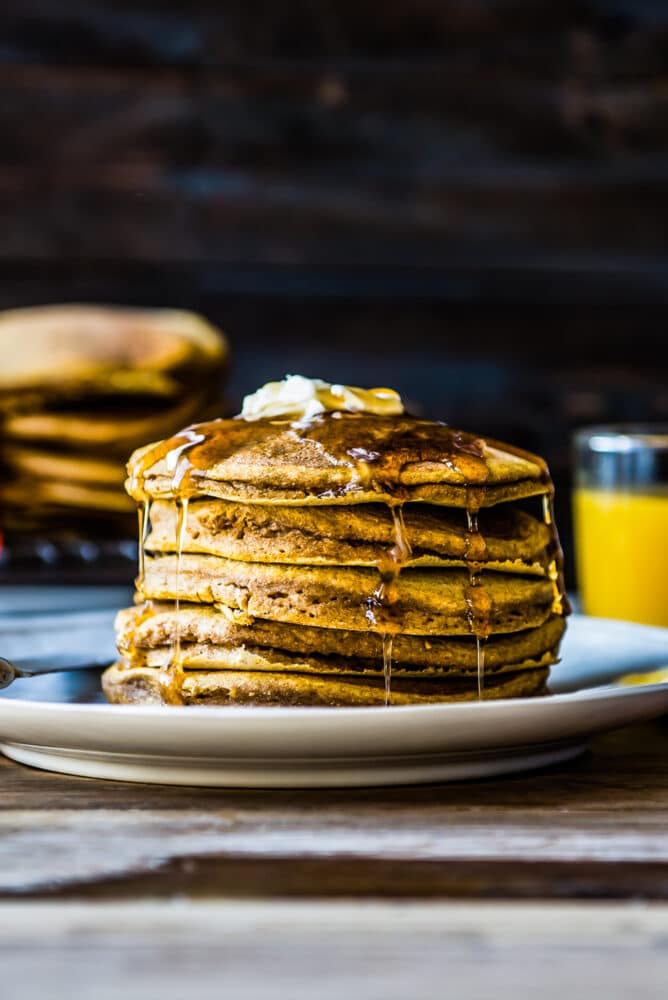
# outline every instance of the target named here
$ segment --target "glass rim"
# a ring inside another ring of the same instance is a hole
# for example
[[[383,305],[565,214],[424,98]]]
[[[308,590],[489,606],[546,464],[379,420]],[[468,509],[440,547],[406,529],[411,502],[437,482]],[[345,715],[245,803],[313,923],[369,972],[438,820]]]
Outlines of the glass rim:
[[[668,422],[631,422],[623,423],[591,425],[579,428],[572,436],[576,447],[585,447],[594,452],[605,453],[619,453],[647,449],[651,450],[668,449]]]

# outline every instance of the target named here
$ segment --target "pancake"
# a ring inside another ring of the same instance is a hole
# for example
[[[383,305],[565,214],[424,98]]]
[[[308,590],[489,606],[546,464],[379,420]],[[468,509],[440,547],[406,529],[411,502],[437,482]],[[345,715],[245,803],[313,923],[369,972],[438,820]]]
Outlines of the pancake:
[[[383,678],[318,676],[301,674],[233,671],[194,671],[183,674],[177,691],[164,687],[165,672],[147,667],[129,667],[118,662],[104,672],[102,682],[105,694],[109,702],[123,704],[162,704],[175,702],[188,705],[347,706],[422,704],[426,703],[468,701],[478,696],[476,682],[466,679],[417,679],[399,678],[393,682],[388,702]],[[486,699],[521,697],[543,694],[548,675],[547,667],[493,676],[486,685],[482,696]]]
[[[89,456],[72,455],[65,452],[47,451],[25,445],[6,445],[3,451],[3,458],[6,464],[11,470],[34,480],[53,480],[60,485],[61,481],[92,484],[98,487],[112,485],[120,494],[124,478],[123,465],[117,461]]]
[[[159,555],[145,559],[145,575],[142,587],[143,596],[150,599],[191,601],[225,607],[243,623],[255,618],[332,628],[383,632],[388,630],[421,635],[467,634],[471,631],[471,580],[467,570],[449,569],[405,570],[396,581],[396,599],[388,611],[392,623],[375,620],[375,597],[381,578],[376,570],[359,567],[327,567],[248,563],[213,556],[183,553],[177,588],[177,556]],[[486,625],[491,633],[510,632],[542,624],[552,613],[555,602],[554,582],[548,579],[484,571],[478,576],[489,603]]]
[[[0,345],[11,343],[11,351],[4,349],[0,381],[0,395],[22,392],[42,393],[45,399],[76,393],[149,393],[161,396],[179,394],[180,384],[173,373],[194,366],[201,368],[222,363],[227,355],[227,345],[221,333],[196,314],[179,310],[160,310],[79,304],[42,306],[5,311],[0,314]]]
[[[41,412],[20,412],[7,416],[3,426],[7,438],[19,441],[37,441],[50,444],[88,449],[102,446],[123,456],[124,466],[128,450],[136,447],[143,441],[162,434],[169,434],[173,428],[203,412],[208,401],[207,393],[196,392],[166,407],[163,402],[154,402],[151,413],[135,413],[125,410],[107,414],[98,403],[92,404],[90,412],[56,412],[48,409]]]
[[[290,507],[201,500],[189,503],[182,543],[183,552],[217,555],[241,561],[298,565],[376,566],[396,543],[396,528],[391,512],[384,505],[368,504],[335,508],[311,507]],[[477,553],[477,561],[492,569],[545,574],[549,565],[551,534],[548,527],[520,509],[495,509],[481,512],[478,527],[485,541],[484,552]],[[403,566],[465,566],[471,552],[471,539],[464,512],[415,504],[404,512],[404,536],[412,553],[404,560]],[[175,552],[178,514],[175,505],[166,501],[154,501],[150,513],[152,529],[146,541],[146,551],[164,553]]]
[[[117,645],[127,663],[134,666],[166,666],[172,657],[174,637],[178,631],[180,664],[186,669],[295,670],[299,672],[350,673],[383,673],[383,640],[377,633],[293,625],[257,619],[249,626],[239,625],[214,608],[181,605],[177,614],[174,605],[157,604],[150,608],[137,607],[120,611],[116,619]],[[395,635],[393,639],[392,675],[477,674],[478,662],[475,637]],[[554,662],[565,624],[563,616],[553,615],[543,625],[512,634],[491,636],[485,643],[485,672],[509,671]]]
[[[184,311],[76,304],[45,306],[0,312],[0,419],[3,451],[0,502],[9,546],[26,544],[19,536],[35,535],[58,544],[64,538],[95,542],[100,528],[102,537],[128,538],[135,522],[134,506],[123,489],[128,451],[158,435],[168,435],[189,420],[208,416],[214,398],[218,398],[229,354],[226,336],[197,314]]]
[[[135,607],[118,613],[116,625],[120,661],[104,673],[103,687],[111,702],[201,705],[398,705],[544,694],[550,665],[557,660],[568,607],[563,590],[560,549],[553,517],[551,478],[543,459],[520,449],[406,414],[398,394],[388,388],[364,389],[290,375],[245,397],[240,416],[191,425],[172,437],[136,450],[128,461],[125,488],[140,508],[140,559]],[[540,497],[533,516],[523,501]]]
[[[22,478],[0,484],[0,509],[15,507],[20,512],[28,512],[43,506],[65,510],[87,511],[91,513],[106,512],[127,515],[134,515],[133,505],[122,489],[57,480]]]
[[[424,502],[473,509],[523,497],[549,493],[550,487],[546,466],[538,456],[452,429],[443,423],[402,416],[386,417],[362,413],[326,413],[301,423],[273,420],[222,419],[194,425],[168,440],[139,449],[129,458],[127,489],[134,500],[210,497],[239,502],[274,504],[355,504],[367,502]]]

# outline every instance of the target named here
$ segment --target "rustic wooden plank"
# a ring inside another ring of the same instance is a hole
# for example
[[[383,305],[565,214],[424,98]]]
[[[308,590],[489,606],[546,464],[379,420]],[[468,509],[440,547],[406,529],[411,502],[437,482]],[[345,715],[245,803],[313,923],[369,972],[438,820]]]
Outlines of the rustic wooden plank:
[[[127,785],[45,774],[3,762],[0,825],[3,865],[0,875],[1,896],[35,895],[125,897],[142,894],[211,896],[340,895],[450,896],[668,898],[668,847],[664,833],[668,797],[668,728],[661,722],[619,731],[597,740],[592,754],[578,763],[542,773],[460,784],[408,788],[297,792],[234,791]]]
[[[52,62],[174,65],[213,64],[245,58],[322,59],[355,59],[370,54],[387,60],[410,56],[416,59],[437,53],[455,55],[464,47],[474,45],[490,58],[512,61],[526,60],[539,72],[546,62],[557,65],[567,45],[578,46],[583,59],[589,56],[596,66],[601,44],[616,51],[620,60],[635,60],[640,54],[660,60],[666,21],[665,7],[656,0],[584,0],[577,4],[555,5],[546,0],[528,4],[522,0],[481,0],[474,5],[460,0],[422,0],[418,3],[387,0],[380,19],[376,4],[354,0],[332,0],[328,4],[298,5],[219,4],[206,0],[192,0],[186,7],[163,0],[116,0],[113,4],[100,0],[5,0],[3,7],[3,58],[24,61],[39,59]]]
[[[349,995],[365,1000],[470,996],[509,1000],[538,993],[547,1000],[604,996],[612,1000],[657,1000],[664,996],[668,964],[668,910],[662,906],[457,904],[365,903],[194,903],[177,900],[168,905],[151,902],[103,905],[19,904],[0,906],[1,950],[4,1000],[26,1000],[95,997],[103,1000],[125,994],[149,1000],[176,1000],[191,994],[210,1000],[225,995],[260,1000],[280,994],[299,1000],[317,996],[323,1000]]]
[[[288,178],[258,170],[205,170],[165,171],[141,164],[87,171],[56,170],[51,175],[38,168],[0,172],[0,222],[3,232],[1,258],[47,259],[60,255],[75,259],[133,259],[149,261],[215,261],[219,264],[305,267],[448,267],[455,263],[551,270],[563,256],[573,270],[595,267],[626,271],[658,262],[665,269],[665,237],[661,223],[668,198],[666,163],[630,179],[622,173],[564,176],[550,169],[526,185],[517,176],[506,186],[502,168],[481,185],[461,167],[434,185],[410,186],[402,193],[363,177],[345,187],[305,169],[292,171]]]
[[[471,169],[496,157],[498,169],[508,169],[504,159],[522,152],[549,158],[568,155],[590,158],[595,165],[604,154],[667,149],[665,76],[648,74],[646,66],[619,79],[582,73],[566,61],[552,78],[540,80],[509,63],[477,68],[455,61],[397,68],[378,62],[362,67],[235,66],[198,75],[179,70],[115,69],[0,65],[2,158],[5,163],[48,154],[50,161],[122,162],[140,157],[168,156],[176,163],[247,163],[260,157],[264,165],[286,165],[293,159],[336,163],[338,171],[350,171],[361,158],[378,173],[384,168],[395,178],[412,169],[428,180],[464,158]]]

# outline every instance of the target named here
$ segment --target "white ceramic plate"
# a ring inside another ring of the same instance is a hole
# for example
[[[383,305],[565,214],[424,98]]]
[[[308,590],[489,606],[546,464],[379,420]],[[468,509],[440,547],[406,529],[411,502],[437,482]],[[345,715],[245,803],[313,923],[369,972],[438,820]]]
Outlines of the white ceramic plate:
[[[99,778],[172,784],[248,787],[330,787],[401,784],[467,779],[535,768],[568,760],[583,751],[595,734],[668,712],[668,683],[630,687],[613,684],[614,679],[627,672],[668,666],[668,630],[573,614],[562,648],[562,661],[552,670],[551,695],[543,698],[383,708],[178,708],[110,706],[102,702],[97,673],[52,675],[18,682],[0,696],[0,748],[9,758],[44,769]],[[33,655],[46,645],[54,651],[113,656],[110,611],[89,611],[73,616],[52,616],[0,618],[0,653],[10,658]]]

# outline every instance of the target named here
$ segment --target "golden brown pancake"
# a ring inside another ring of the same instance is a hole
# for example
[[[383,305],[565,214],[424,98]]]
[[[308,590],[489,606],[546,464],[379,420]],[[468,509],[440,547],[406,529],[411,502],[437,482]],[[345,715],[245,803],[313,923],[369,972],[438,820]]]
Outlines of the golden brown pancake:
[[[390,390],[332,386],[317,380],[294,377],[270,384],[245,400],[241,417],[192,425],[170,438],[136,450],[128,461],[126,489],[140,506],[143,545],[135,608],[118,613],[117,643],[122,659],[104,674],[104,690],[111,701],[181,704],[342,705],[404,704],[543,694],[550,664],[556,661],[567,609],[560,570],[560,550],[552,518],[552,484],[544,461],[526,451],[404,414],[399,397]],[[515,502],[542,496],[542,522]]]
[[[11,350],[2,350],[3,363],[0,373],[0,393],[39,392],[60,397],[71,393],[151,393],[159,395],[175,395],[180,391],[173,372],[195,365],[201,367],[222,363],[227,353],[227,343],[219,332],[198,315],[180,310],[160,310],[79,304],[42,306],[6,311],[0,314],[0,344],[11,344]]]
[[[166,666],[172,658],[175,635],[179,635],[179,661],[185,669],[285,670],[303,673],[383,673],[383,640],[378,633],[294,625],[257,619],[250,625],[239,625],[215,609],[206,606],[182,605],[177,613],[174,605],[156,603],[148,609],[137,607],[119,612],[116,623],[118,647],[127,663],[134,666]],[[392,675],[417,676],[477,673],[478,663],[476,643],[473,636],[422,636],[398,635],[393,638]],[[485,673],[520,669],[554,662],[564,627],[564,617],[553,615],[543,625],[511,634],[491,636],[484,645]]]
[[[133,504],[122,490],[107,486],[98,487],[87,484],[57,480],[20,478],[0,485],[0,507],[5,511],[9,508],[15,508],[19,513],[31,511],[43,506],[65,510],[87,511],[91,513],[107,512],[134,516]]]
[[[301,425],[278,420],[218,420],[192,426],[169,440],[137,450],[128,463],[128,493],[139,502],[151,498],[214,497],[230,501],[287,504],[354,504],[368,502],[426,502],[469,509],[548,492],[549,476],[542,460],[530,454],[453,429],[444,424],[407,417],[384,417],[359,413],[324,413]]]
[[[309,656],[319,655],[382,660],[382,636],[370,630],[358,631],[297,625],[256,618],[250,625],[240,625],[223,612],[207,605],[181,604],[177,615],[173,602],[150,602],[149,606],[140,605],[120,611],[115,619],[118,644],[125,657],[141,656],[151,650],[171,648],[178,629],[182,649],[188,646],[266,646]],[[465,672],[478,668],[474,636],[396,635],[393,640],[393,661],[420,669],[445,669]],[[491,635],[485,645],[485,664],[490,670],[502,669],[505,665],[540,656],[546,651],[556,648],[565,628],[564,616],[554,615],[541,625],[506,635]]]
[[[255,618],[340,629],[385,631],[384,622],[374,620],[369,608],[381,578],[376,570],[359,567],[321,567],[247,563],[211,556],[186,553],[182,556],[178,592],[180,599],[225,607],[242,622]],[[409,634],[465,634],[471,631],[469,609],[471,583],[468,571],[455,569],[409,570],[402,572],[396,583],[397,598],[391,609],[391,628]],[[554,587],[549,579],[483,571],[480,578],[490,602],[488,623],[491,633],[510,632],[541,624],[553,613]],[[159,600],[175,600],[177,595],[177,556],[159,555],[146,559],[143,596]]]
[[[342,677],[281,673],[230,671],[195,671],[186,673],[176,693],[165,688],[166,676],[159,670],[146,667],[128,667],[119,662],[106,670],[101,681],[108,701],[123,704],[162,704],[175,694],[179,702],[189,705],[361,706],[387,704],[383,677]],[[477,681],[462,678],[436,679],[417,679],[399,678],[392,682],[389,704],[395,705],[463,701],[478,697]],[[516,697],[543,694],[548,675],[547,667],[492,676],[481,695],[486,699]]]
[[[200,500],[189,504],[183,541],[183,552],[209,554],[249,562],[319,565],[375,566],[396,543],[396,527],[390,510],[382,504],[365,504],[343,507],[292,507],[236,503],[217,500]],[[545,574],[550,560],[549,548],[551,536],[548,526],[521,510],[506,507],[481,511],[479,528],[485,541],[484,552],[477,552],[477,560],[487,568]],[[405,538],[412,550],[404,566],[464,566],[471,553],[471,539],[463,511],[412,504],[403,515]],[[152,530],[146,542],[147,551],[172,554],[176,549],[177,515],[175,504],[166,501],[154,501],[150,513]]]
[[[24,445],[8,445],[4,448],[3,457],[6,465],[13,471],[37,483],[41,480],[52,480],[58,485],[65,483],[86,483],[98,487],[113,486],[116,493],[121,491],[124,477],[123,468],[118,461],[108,460],[101,457],[73,455],[67,452],[48,451]]]
[[[55,445],[59,447],[67,446],[85,449],[104,447],[107,451],[122,455],[123,480],[125,477],[125,463],[128,451],[144,441],[163,434],[167,434],[175,427],[203,412],[207,404],[207,395],[196,391],[167,406],[155,400],[150,414],[124,410],[113,413],[108,412],[97,402],[90,412],[61,412],[47,409],[42,412],[22,412],[7,416],[4,427],[7,438],[19,441],[37,441]]]
[[[103,534],[128,536],[135,522],[133,507],[123,488],[128,450],[157,435],[168,434],[188,420],[205,417],[214,396],[218,399],[229,348],[225,336],[200,316],[185,311],[74,304],[46,306],[0,312],[0,419],[2,439],[0,505],[12,535],[36,535],[54,540],[58,536],[90,538],[95,515],[110,515]]]

